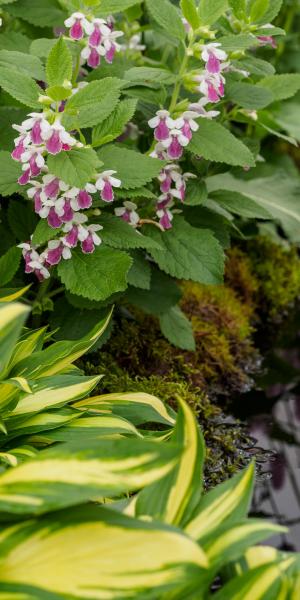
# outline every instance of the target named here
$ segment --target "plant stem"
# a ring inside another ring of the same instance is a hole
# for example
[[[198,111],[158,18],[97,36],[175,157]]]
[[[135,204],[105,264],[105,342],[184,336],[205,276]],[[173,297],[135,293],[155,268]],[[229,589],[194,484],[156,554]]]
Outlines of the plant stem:
[[[181,89],[182,82],[182,78],[187,68],[189,59],[189,52],[194,42],[194,34],[192,36],[187,47],[185,44],[185,54],[180,67],[178,75],[178,79],[175,85],[173,92],[169,109],[169,112],[172,114],[176,107],[178,99]]]

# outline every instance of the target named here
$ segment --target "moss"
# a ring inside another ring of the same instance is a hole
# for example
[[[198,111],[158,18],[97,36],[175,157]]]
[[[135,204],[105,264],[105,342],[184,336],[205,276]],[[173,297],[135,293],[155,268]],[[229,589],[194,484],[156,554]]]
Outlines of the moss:
[[[106,352],[99,355],[91,356],[90,362],[81,363],[88,375],[105,374],[94,393],[113,393],[121,390],[125,392],[145,392],[155,395],[171,406],[177,408],[176,398],[178,395],[188,403],[194,410],[201,426],[206,444],[205,479],[205,486],[209,488],[226,479],[250,462],[247,452],[249,441],[242,426],[235,421],[229,421],[218,406],[211,402],[206,394],[183,380],[174,381],[173,375],[169,376],[152,375],[148,377],[142,377],[138,376],[132,377],[113,362],[110,354]],[[99,357],[101,361],[97,364]]]
[[[253,240],[249,241],[240,248],[234,248],[229,251],[226,273],[226,285],[231,287],[254,315],[261,323],[267,320],[269,324],[275,324],[281,322],[288,313],[300,296],[300,261],[296,247],[286,248],[273,242],[267,237],[258,237]]]

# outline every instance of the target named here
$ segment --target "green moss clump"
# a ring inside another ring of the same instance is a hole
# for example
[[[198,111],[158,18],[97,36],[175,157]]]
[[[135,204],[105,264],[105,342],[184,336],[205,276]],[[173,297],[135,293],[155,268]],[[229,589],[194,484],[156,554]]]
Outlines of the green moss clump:
[[[226,479],[249,463],[249,457],[246,450],[249,442],[243,427],[235,421],[227,419],[219,407],[212,403],[205,393],[182,380],[174,381],[173,376],[152,375],[148,377],[132,377],[112,361],[112,357],[107,351],[100,355],[100,364],[96,365],[96,356],[91,356],[90,362],[81,363],[87,375],[105,374],[95,391],[96,394],[117,392],[121,390],[125,392],[145,392],[158,397],[177,410],[176,397],[180,396],[193,408],[202,428],[206,444],[205,479],[205,486],[209,488]]]
[[[286,248],[273,242],[267,237],[257,237],[238,248],[234,248],[229,251],[226,273],[226,285],[234,289],[240,298],[249,308],[261,323],[266,321],[270,324],[275,324],[280,322],[285,318],[300,296],[300,259],[296,248]]]

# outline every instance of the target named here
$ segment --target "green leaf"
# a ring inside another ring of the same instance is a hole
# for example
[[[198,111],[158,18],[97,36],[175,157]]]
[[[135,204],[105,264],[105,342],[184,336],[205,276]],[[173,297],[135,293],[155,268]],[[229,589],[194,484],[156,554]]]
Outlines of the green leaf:
[[[158,25],[164,29],[172,36],[180,40],[184,40],[186,36],[186,33],[178,11],[168,0],[160,0],[159,3],[155,0],[146,0],[146,6],[149,11],[152,18],[156,21]]]
[[[131,7],[141,3],[141,0],[101,0],[101,6],[98,12],[100,16],[104,15],[104,16],[112,14],[118,12],[122,12],[126,10]]]
[[[229,131],[219,123],[208,120],[202,120],[199,129],[194,135],[188,148],[193,153],[201,156],[207,160],[229,164],[235,166],[254,166],[255,162],[252,154],[248,148]]]
[[[298,179],[289,177],[283,172],[274,174],[276,175],[264,178],[258,178],[248,181],[240,180],[229,174],[215,176],[207,179],[207,183],[209,192],[220,190],[227,190],[240,193],[245,196],[245,203],[246,205],[248,197],[255,202],[268,212],[274,220],[278,221],[291,241],[296,243],[300,241],[300,219],[299,192],[300,188]]]
[[[11,68],[39,80],[43,80],[44,76],[44,69],[42,64],[38,57],[32,56],[18,51],[0,50],[0,67]]]
[[[39,245],[43,244],[52,239],[55,237],[55,233],[51,227],[48,224],[46,219],[40,219],[34,231],[32,239],[33,244],[38,245]]]
[[[19,303],[12,303],[0,307],[0,331],[1,343],[0,366],[0,379],[5,378],[7,366],[13,353],[24,322],[29,312],[28,307]]]
[[[157,83],[166,84],[172,85],[176,80],[176,76],[168,70],[163,68],[143,67],[133,67],[125,72],[124,75],[125,80],[138,83],[142,82],[146,84],[151,83]]]
[[[59,101],[67,100],[72,94],[72,93],[71,89],[63,87],[63,86],[56,85],[47,88],[45,93],[49,97],[56,102],[61,102]]]
[[[25,35],[19,32],[17,32],[10,30],[8,30],[0,34],[0,49],[3,49],[13,51],[18,51],[24,53],[28,53],[29,51],[31,40]]]
[[[11,281],[18,269],[20,264],[21,256],[21,250],[16,247],[11,247],[0,259],[0,285],[2,286],[6,284]]]
[[[111,169],[116,171],[118,177],[122,182],[122,186],[125,190],[130,189],[139,188],[149,182],[155,177],[157,177],[165,162],[159,160],[128,149],[119,147],[114,145],[110,145],[98,151],[98,155],[100,159],[104,164],[104,169]]]
[[[113,113],[103,122],[98,125],[93,129],[92,136],[92,145],[95,147],[111,142],[122,134],[126,125],[133,117],[136,110],[137,103],[137,99],[127,99],[120,102]]]
[[[114,293],[125,290],[127,286],[127,275],[132,263],[132,259],[128,254],[106,247],[98,247],[92,255],[86,255],[79,251],[73,252],[72,259],[68,261],[63,261],[58,268],[58,274],[68,290],[73,293],[93,300],[104,300]]]
[[[129,288],[126,293],[126,300],[130,303],[140,308],[147,313],[158,316],[168,311],[180,301],[182,294],[176,282],[162,272],[157,269],[152,269],[150,289],[148,288],[143,289]]]
[[[262,20],[264,24],[269,23],[271,23],[279,13],[281,9],[283,2],[283,0],[270,0],[270,5],[267,11],[263,16]]]
[[[281,74],[277,75],[272,75],[261,80],[259,85],[265,88],[270,91],[273,95],[274,99],[278,101],[286,99],[291,97],[295,95],[300,89],[300,74]]]
[[[276,113],[276,121],[279,125],[299,142],[300,140],[300,104],[295,101],[294,102],[284,103],[280,108],[279,113]]]
[[[33,79],[32,79],[27,75],[11,68],[0,66],[0,86],[14,98],[23,104],[32,108],[39,109],[41,108],[38,99],[42,91]]]
[[[199,15],[200,15],[201,25],[209,26],[213,24],[224,14],[228,7],[228,0],[213,0],[200,0]]]
[[[235,35],[229,35],[219,38],[218,41],[222,46],[222,49],[228,52],[232,52],[245,50],[252,47],[259,46],[259,40],[252,35],[248,34],[239,34]]]
[[[195,507],[199,502],[202,490],[201,484],[203,477],[203,466],[205,455],[204,439],[192,410],[185,402],[179,400],[180,407],[174,431],[171,440],[184,448],[178,464],[173,471],[168,474],[161,480],[147,487],[139,494],[136,505],[136,516],[149,515],[154,519],[178,526],[182,526],[189,518]]]
[[[8,219],[9,225],[13,233],[19,242],[20,241],[24,242],[29,240],[36,226],[38,221],[38,217],[34,211],[33,207],[33,203],[29,200],[27,201],[22,198],[17,200],[14,199],[10,200],[8,207]]]
[[[49,155],[48,160],[48,167],[51,173],[58,177],[68,184],[82,189],[91,179],[99,165],[99,161],[96,152],[91,148],[76,148],[69,151],[64,151],[57,155]]]
[[[32,41],[30,47],[30,54],[31,54],[38,57],[44,58],[48,57],[49,54],[51,50],[56,43],[56,39],[43,38],[39,38]]]
[[[262,206],[256,201],[237,192],[221,191],[212,192],[210,196],[215,200],[226,210],[245,218],[267,219],[268,220],[272,219],[272,215]]]
[[[189,583],[189,589],[202,589],[208,570],[207,560],[201,548],[175,528],[167,527],[161,523],[149,523],[123,515],[111,509],[91,504],[74,509],[70,509],[36,520],[29,520],[3,530],[3,549],[2,562],[4,575],[1,582],[1,596],[15,600],[26,594],[28,600],[50,600],[102,598],[162,598],[167,594],[178,598],[184,581]],[[155,459],[159,453],[167,459],[167,445],[156,444],[149,478],[154,471]],[[23,555],[27,557],[26,563],[18,558]],[[100,458],[96,457],[95,464],[100,463]],[[188,598],[184,591],[181,598]],[[61,460],[62,470],[65,463]],[[96,444],[92,444],[95,453]]]
[[[133,263],[128,273],[127,280],[129,285],[146,290],[150,290],[151,284],[151,268],[150,263],[145,257],[142,252],[136,251],[132,251],[131,255],[133,259]]]
[[[213,235],[211,231],[205,230],[199,230],[190,226],[182,217],[175,217],[173,228],[168,231],[162,232],[153,227],[147,227],[147,233],[162,246],[163,250],[158,250],[150,249],[149,252],[161,269],[170,275],[179,279],[191,280],[207,284],[218,284],[223,282],[224,258],[222,249],[218,242]]]
[[[18,0],[18,1],[6,7],[6,11],[15,17],[23,19],[36,26],[41,27],[51,27],[62,26],[64,21],[68,17],[67,13],[62,10],[57,0],[31,0]]]
[[[192,179],[188,180],[186,192],[185,205],[190,206],[196,206],[202,204],[206,200],[207,196],[207,190],[206,186],[204,182],[197,178],[198,179]]]
[[[0,194],[3,196],[9,196],[19,190],[18,178],[19,178],[22,172],[20,166],[20,164],[12,159],[10,153],[5,151],[0,151]]]
[[[188,318],[184,314],[178,306],[175,306],[170,308],[168,312],[161,314],[159,320],[162,333],[168,340],[172,344],[181,349],[191,351],[195,351],[196,347],[194,338],[192,325]]]
[[[242,18],[247,15],[246,14],[246,9],[247,3],[246,5],[246,0],[228,0],[229,6],[231,7],[234,14],[238,19]]]
[[[114,248],[128,249],[145,248],[143,249],[155,248],[159,249],[158,244],[152,239],[144,235],[143,235],[127,223],[118,217],[104,213],[96,220],[103,226],[103,230],[101,233],[101,238],[105,244]]]
[[[195,510],[189,522],[185,528],[187,534],[197,540],[202,544],[215,539],[216,532],[226,526],[233,525],[246,518],[249,510],[253,492],[254,480],[254,464],[252,464],[247,469],[242,471],[229,480],[219,485],[203,496]]]
[[[77,504],[104,496],[115,496],[128,491],[143,487],[156,480],[174,467],[180,455],[180,449],[174,444],[159,444],[155,441],[129,439],[113,440],[101,440],[94,439],[62,445],[40,452],[37,457],[18,466],[0,475],[0,511],[26,515],[46,513],[46,511]],[[62,483],[62,468],[64,474]]]
[[[195,31],[200,25],[200,20],[197,8],[196,1],[194,0],[181,0],[180,4],[183,15],[188,22]]]
[[[271,63],[253,56],[246,56],[245,58],[241,59],[235,63],[236,67],[239,68],[244,69],[255,75],[257,75],[261,77],[265,77],[269,75],[273,75],[275,72],[275,68]]]
[[[123,82],[116,78],[106,78],[99,81],[94,81],[90,83],[85,87],[81,89],[69,99],[66,105],[63,119],[63,123],[68,129],[72,129],[72,127],[79,128],[91,127],[104,121],[113,111],[116,107],[119,101],[120,93]],[[70,113],[76,114],[76,116],[70,116]]]
[[[260,22],[263,18],[264,22],[267,22],[264,17],[270,5],[270,0],[250,0],[248,11],[248,15],[250,10],[250,19],[252,23]]]
[[[258,110],[264,108],[270,104],[274,101],[274,96],[271,90],[265,88],[259,85],[255,85],[242,82],[237,82],[227,86],[226,93],[227,97],[235,103],[239,105],[243,108],[251,110]]]
[[[286,533],[287,529],[266,521],[255,519],[248,519],[232,526],[232,524],[226,527],[217,534],[210,541],[203,546],[205,550],[212,566],[216,570],[222,568],[227,564],[236,560],[241,557],[248,548],[277,534]]]
[[[65,41],[61,37],[52,48],[47,59],[46,68],[46,72],[47,82],[49,86],[59,86],[64,84],[65,81],[70,82],[72,78],[72,72],[73,68],[72,61],[72,56]]]

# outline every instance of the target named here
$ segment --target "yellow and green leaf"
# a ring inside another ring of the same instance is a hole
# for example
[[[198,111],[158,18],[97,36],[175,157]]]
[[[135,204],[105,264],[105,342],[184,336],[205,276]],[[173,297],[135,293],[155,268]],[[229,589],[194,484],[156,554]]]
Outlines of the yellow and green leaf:
[[[0,562],[0,599],[53,600],[73,599],[84,600],[139,598],[161,598],[168,592],[172,593],[172,598],[182,599],[186,597],[183,591],[185,585],[198,590],[207,574],[208,561],[204,553],[196,543],[178,530],[156,523],[149,523],[128,517],[108,509],[90,506],[58,512],[38,520],[31,520],[4,530],[0,536],[1,557]]]

